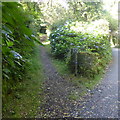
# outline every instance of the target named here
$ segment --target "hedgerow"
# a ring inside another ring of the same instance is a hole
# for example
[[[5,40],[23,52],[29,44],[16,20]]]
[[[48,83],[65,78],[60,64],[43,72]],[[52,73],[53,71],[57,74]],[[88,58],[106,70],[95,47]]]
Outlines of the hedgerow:
[[[92,77],[96,74],[97,74],[104,69],[111,59],[111,49],[109,41],[109,36],[107,35],[98,34],[96,35],[88,33],[79,33],[72,30],[68,29],[64,27],[60,27],[62,28],[59,28],[55,31],[51,33],[49,38],[51,43],[51,51],[54,56],[61,59],[65,59],[68,65],[72,72],[75,72],[75,54],[77,54],[77,70],[79,74],[87,76],[86,75],[86,73],[88,77]],[[74,48],[77,49],[77,53],[74,53],[73,50]]]

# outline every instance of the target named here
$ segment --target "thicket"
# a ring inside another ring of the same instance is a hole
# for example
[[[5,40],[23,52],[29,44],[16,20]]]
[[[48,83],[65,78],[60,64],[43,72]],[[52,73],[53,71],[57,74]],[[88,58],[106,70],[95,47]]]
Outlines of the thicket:
[[[26,14],[26,12],[23,8],[22,4],[15,2],[3,2],[2,5],[2,68],[3,82],[2,80],[3,97],[4,97],[13,90],[15,90],[16,86],[17,83],[23,81],[25,77],[26,70],[26,66],[27,66],[31,65],[31,61],[29,59],[34,52],[35,42],[35,41],[39,43],[40,43],[36,38],[34,35],[30,26],[30,21],[29,14]]]
[[[104,69],[111,59],[111,49],[109,41],[109,37],[106,33],[106,35],[101,34],[97,32],[97,34],[92,34],[86,31],[87,32],[77,32],[73,30],[70,29],[70,25],[69,24],[69,28],[64,26],[62,27],[56,28],[58,29],[51,33],[49,39],[50,39],[51,49],[52,54],[59,59],[64,59],[72,72],[75,72],[75,65],[77,60],[77,72],[82,75],[85,76],[87,75],[89,77],[94,77],[94,75],[98,74]],[[77,58],[76,59],[75,54],[77,54]],[[76,53],[75,51],[76,48]]]

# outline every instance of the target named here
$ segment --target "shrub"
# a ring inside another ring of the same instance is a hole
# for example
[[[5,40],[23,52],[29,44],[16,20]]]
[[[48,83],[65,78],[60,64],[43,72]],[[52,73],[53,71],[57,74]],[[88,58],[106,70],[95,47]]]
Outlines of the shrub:
[[[59,27],[57,30],[52,33],[51,33],[49,38],[51,46],[51,50],[54,56],[60,58],[65,58],[67,53],[69,52],[69,47],[73,44],[71,43],[75,41],[74,38],[75,37],[77,36],[75,32],[73,31],[69,31],[69,29],[65,29],[63,28],[59,29]]]
[[[62,27],[60,30],[60,28],[55,31],[50,35],[51,49],[52,54],[58,58],[62,58],[67,60],[66,61],[72,72],[74,72],[75,68],[75,53],[73,52],[73,48],[77,48],[78,53],[77,54],[77,60],[78,64],[77,66],[77,70],[79,74],[86,75],[86,73],[88,77],[94,77],[95,74],[97,74],[104,69],[109,62],[111,58],[111,49],[109,41],[109,36],[107,35],[103,35],[101,34],[95,35],[87,33],[77,33],[74,31]]]
[[[99,74],[99,73],[101,70],[100,62],[101,62],[99,59],[99,54],[91,52],[78,52],[77,55],[77,73],[83,75],[81,76],[85,76],[85,78],[87,74],[87,77],[94,77],[94,75]],[[71,55],[69,59],[69,61],[67,61],[67,63],[70,69],[74,74],[75,70],[75,53],[71,51]]]
[[[84,44],[84,41],[82,45],[78,47],[78,51],[79,52],[75,53],[71,50],[71,54],[70,52],[67,59],[67,63],[71,71],[74,72],[75,70],[75,54],[77,54],[77,72],[82,75],[85,76],[87,75],[87,77],[94,77],[94,75],[99,74],[104,69],[111,59],[111,49],[109,41],[105,38],[107,37],[101,37],[100,39],[100,35],[97,39],[95,38],[91,39],[93,40],[88,39],[88,42],[86,39]]]

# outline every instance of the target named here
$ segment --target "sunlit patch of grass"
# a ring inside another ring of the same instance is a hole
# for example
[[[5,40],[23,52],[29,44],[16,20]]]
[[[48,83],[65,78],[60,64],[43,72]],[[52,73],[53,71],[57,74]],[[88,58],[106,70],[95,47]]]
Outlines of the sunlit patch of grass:
[[[49,45],[50,43],[50,41],[45,41],[41,43],[44,45]]]
[[[103,72],[101,72],[101,73],[97,75],[93,78],[87,79],[89,78],[81,77],[82,76],[73,77],[73,79],[71,81],[74,85],[80,88],[80,92],[77,92],[77,95],[76,92],[77,91],[72,91],[70,95],[69,96],[70,99],[74,100],[78,99],[86,94],[87,94],[88,90],[92,90],[99,84],[101,79],[102,79],[103,75]]]
[[[31,61],[31,65],[26,68],[27,72],[23,81],[17,84],[16,88],[15,89],[12,93],[7,96],[6,100],[4,100],[3,109],[3,118],[34,118],[37,114],[38,107],[39,107],[42,101],[43,97],[43,96],[39,95],[42,93],[42,86],[43,78],[42,65],[40,61],[40,50],[38,46],[36,50],[35,49],[35,54],[32,56]]]
[[[52,58],[52,62],[55,66],[58,72],[62,75],[69,75],[70,73],[70,72],[66,63],[64,62],[66,61],[55,59],[56,58]]]
[[[103,74],[104,73],[102,73],[97,75],[93,78],[89,78],[89,80],[86,76],[86,78],[78,75],[79,76],[72,78],[75,80],[72,80],[75,85],[78,86],[76,85],[81,86],[83,86],[88,89],[94,89],[95,85],[97,85],[98,84],[100,79],[102,78]]]

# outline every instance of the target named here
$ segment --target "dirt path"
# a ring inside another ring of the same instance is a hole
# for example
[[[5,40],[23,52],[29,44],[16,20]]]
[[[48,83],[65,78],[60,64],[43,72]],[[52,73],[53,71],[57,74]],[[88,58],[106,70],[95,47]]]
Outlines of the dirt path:
[[[83,97],[83,99],[76,101],[72,101],[68,99],[68,95],[71,94],[69,93],[75,89],[76,89],[70,82],[59,75],[54,67],[51,62],[51,60],[49,56],[46,52],[44,47],[41,47],[41,52],[42,60],[44,68],[44,72],[46,76],[44,86],[45,84],[45,89],[44,94],[46,95],[45,99],[43,103],[45,103],[39,108],[44,112],[40,112],[37,118],[50,117],[50,118],[54,117],[55,118],[70,117],[89,118],[118,118],[118,72],[118,63],[117,65],[118,59],[117,49],[113,49],[113,53],[114,59],[113,63],[110,67],[103,81],[102,81],[100,86],[99,86],[95,89],[91,91],[89,91],[87,96]]]
[[[42,60],[44,68],[44,72],[46,76],[45,82],[44,85],[45,89],[44,93],[46,96],[45,101],[44,99],[44,104],[42,105],[40,109],[44,110],[43,111],[38,117],[48,117],[52,118],[53,117],[58,118],[56,117],[60,118],[66,116],[67,114],[71,115],[70,114],[72,111],[72,103],[67,97],[70,93],[71,90],[74,89],[74,88],[70,82],[62,77],[62,76],[59,75],[54,67],[51,62],[51,60],[44,47],[41,47],[41,52]]]

